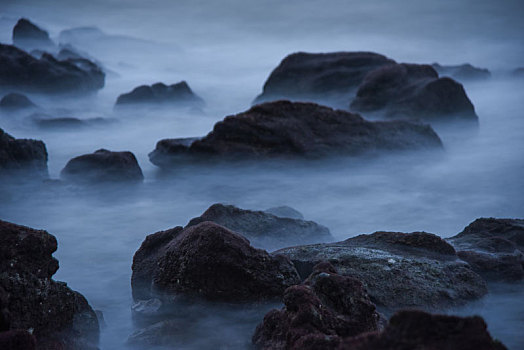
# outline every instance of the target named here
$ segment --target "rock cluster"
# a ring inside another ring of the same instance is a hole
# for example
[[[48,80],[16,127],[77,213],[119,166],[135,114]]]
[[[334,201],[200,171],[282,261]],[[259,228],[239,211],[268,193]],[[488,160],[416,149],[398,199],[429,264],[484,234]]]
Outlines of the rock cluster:
[[[132,90],[131,92],[120,95],[116,101],[116,105],[151,103],[174,104],[182,106],[193,106],[198,107],[203,106],[204,102],[201,98],[194,93],[185,81],[180,82],[169,86],[162,83],[157,83],[150,86],[144,85],[138,87]]]

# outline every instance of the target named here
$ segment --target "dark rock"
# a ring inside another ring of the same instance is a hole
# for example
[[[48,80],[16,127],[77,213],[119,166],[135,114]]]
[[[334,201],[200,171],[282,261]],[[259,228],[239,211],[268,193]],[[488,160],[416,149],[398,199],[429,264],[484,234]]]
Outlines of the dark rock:
[[[283,218],[265,212],[259,211],[244,210],[231,205],[215,204],[210,207],[199,217],[193,219],[188,223],[187,227],[193,226],[206,221],[211,221],[217,224],[225,227],[249,239],[253,246],[268,249],[275,249],[287,246],[292,245],[316,242],[329,242],[334,240],[327,228],[311,221],[306,221],[299,219]]]
[[[5,109],[13,110],[29,108],[36,107],[34,103],[28,98],[25,95],[17,93],[9,93],[3,97],[0,101],[0,108]]]
[[[316,266],[312,274],[303,284],[290,287],[284,292],[284,301],[285,307],[281,310],[272,310],[264,317],[264,321],[256,328],[252,343],[258,348],[265,349],[320,349],[326,346],[333,345],[337,338],[355,336],[362,333],[380,330],[381,317],[377,312],[375,306],[370,300],[361,282],[353,278],[339,275],[332,265],[328,263],[323,263]]]
[[[105,74],[97,65],[86,59],[70,59],[62,61],[57,60],[52,55],[45,53],[38,59],[13,46],[0,44],[0,87],[5,88],[15,88],[31,92],[50,93],[73,93],[93,91],[104,87]]]
[[[193,92],[185,81],[180,82],[168,86],[162,83],[157,83],[150,86],[144,85],[138,87],[130,92],[119,96],[116,102],[117,105],[144,103],[166,103],[184,106],[203,106],[204,103],[202,99]]]
[[[15,45],[25,50],[37,49],[46,50],[53,49],[55,45],[51,40],[47,31],[43,30],[25,18],[20,18],[13,29],[13,33],[12,37],[14,45]]]
[[[361,335],[356,337],[344,339],[336,349],[341,350],[417,350],[421,349],[436,350],[505,350],[505,346],[491,337],[487,330],[486,324],[482,318],[477,316],[469,317],[462,317],[443,315],[433,315],[420,311],[401,311],[392,316],[388,325],[382,332],[374,332]]]
[[[26,330],[9,330],[11,331],[0,332],[0,349],[7,350],[36,350],[36,340],[34,336]]]
[[[443,75],[451,77],[460,81],[477,80],[482,80],[487,79],[491,77],[491,73],[488,69],[475,67],[470,64],[466,64],[451,66],[443,66],[437,63],[433,63],[432,66],[438,73],[439,75]]]
[[[82,295],[68,288],[65,283],[55,281],[51,278],[58,268],[58,261],[51,255],[57,248],[56,238],[45,231],[17,225],[0,220],[0,292],[5,297],[0,297],[4,320],[2,323],[7,324],[9,330],[20,329],[33,329],[33,333],[37,339],[39,349],[79,349],[92,350],[97,348],[99,333],[99,327],[95,313]]]
[[[429,121],[447,121],[451,120],[477,122],[478,118],[473,105],[469,99],[462,85],[447,77],[439,78],[437,73],[430,65],[402,64],[392,64],[374,70],[367,75],[357,91],[357,95],[351,104],[352,109],[361,112],[368,112],[385,111],[384,117],[400,119],[415,119]]]
[[[38,177],[47,177],[47,153],[45,144],[41,141],[26,139],[16,139],[2,130],[0,128],[0,170],[2,174],[18,173]]]
[[[317,54],[300,52],[287,56],[271,74],[264,85],[263,93],[256,98],[255,103],[286,99],[302,101],[310,101],[324,104],[335,101],[330,105],[341,106],[346,106],[349,99],[363,80],[367,73],[379,67],[396,62],[382,55],[369,52],[347,52],[321,53]],[[343,103],[337,103],[340,99]]]
[[[299,282],[298,274],[292,264],[287,258],[278,255],[272,256],[265,251],[253,248],[245,238],[223,227],[211,222],[204,222],[197,225],[183,229],[179,227],[149,235],[135,254],[133,261],[132,287],[134,299],[149,299],[155,297],[171,299],[173,295],[202,298],[212,301],[238,302],[266,300],[280,297],[286,288]]]
[[[296,219],[300,220],[304,220],[304,216],[298,211],[291,207],[287,206],[277,206],[279,207],[274,207],[266,209],[265,212],[279,217],[286,218]]]
[[[355,114],[310,103],[293,103],[286,100],[258,105],[243,113],[226,117],[223,121],[216,123],[212,131],[204,138],[191,142],[188,147],[188,139],[162,140],[158,142],[155,150],[148,155],[152,163],[161,167],[175,166],[182,159],[199,157],[209,161],[209,159],[228,159],[309,158],[318,158],[332,156],[354,156],[385,151],[442,148],[441,141],[430,126],[401,121],[387,122],[370,122]]]
[[[364,284],[373,302],[390,309],[396,309],[408,307],[416,307],[432,310],[464,304],[471,300],[478,299],[487,293],[485,281],[465,263],[458,259],[452,247],[436,235],[420,232],[408,233],[386,232],[377,232],[370,235],[361,235],[341,242],[300,246],[281,249],[274,253],[290,257],[303,279],[309,274],[315,264],[325,261],[332,263],[341,274],[357,278]]]
[[[126,181],[133,182],[142,181],[144,177],[134,154],[130,152],[114,152],[104,149],[100,149],[92,153],[79,156],[74,158],[69,161],[62,171],[60,175],[62,179],[77,182],[93,183],[104,182],[119,182]]]
[[[38,127],[48,129],[57,129],[78,128],[87,126],[86,122],[80,119],[72,117],[47,118],[40,118],[32,118],[33,121]]]
[[[459,257],[470,264],[473,269],[484,277],[489,280],[502,281],[516,281],[524,279],[524,220],[518,219],[507,219],[481,218],[476,220],[465,228],[462,232],[447,240],[456,248]]]

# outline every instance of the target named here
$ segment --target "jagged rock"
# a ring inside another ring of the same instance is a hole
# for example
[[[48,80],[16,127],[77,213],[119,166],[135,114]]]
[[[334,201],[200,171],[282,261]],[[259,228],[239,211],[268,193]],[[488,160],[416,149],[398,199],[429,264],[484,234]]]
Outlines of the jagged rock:
[[[5,109],[12,110],[16,110],[30,108],[37,106],[28,98],[25,95],[17,93],[9,93],[3,97],[0,101],[0,108]]]
[[[437,236],[423,232],[406,233],[390,232],[377,232],[370,235],[361,235],[341,242],[299,246],[281,249],[273,253],[285,255],[292,260],[301,276],[305,278],[311,272],[314,265],[323,261],[327,261],[333,264],[341,274],[357,278],[364,284],[373,302],[389,309],[396,309],[408,307],[415,307],[433,310],[464,304],[469,301],[480,298],[488,292],[484,280],[456,255],[453,247]]]
[[[476,123],[478,119],[473,106],[462,85],[447,77],[439,78],[437,73],[430,65],[404,64],[392,64],[376,69],[368,74],[358,89],[356,98],[351,102],[351,108],[356,111],[363,112],[371,112],[384,111],[384,117],[398,119],[414,119],[434,122],[455,120]]]
[[[193,92],[185,81],[180,82],[169,86],[162,83],[157,83],[150,86],[144,85],[138,87],[134,89],[131,92],[120,95],[115,104],[117,105],[148,103],[154,103],[171,104],[183,106],[194,106],[198,107],[204,104],[203,100]]]
[[[16,173],[21,174],[25,174],[32,177],[47,177],[47,152],[45,144],[42,141],[26,139],[16,139],[10,135],[4,132],[4,130],[0,129],[0,170],[2,175]]]
[[[298,211],[291,207],[287,206],[277,206],[279,207],[274,207],[266,209],[265,212],[279,217],[286,218],[296,219],[300,220],[304,220],[304,216]]]
[[[459,257],[470,264],[471,267],[485,278],[489,280],[501,281],[516,281],[524,279],[524,220],[518,219],[509,219],[479,218],[469,225],[460,233],[448,240],[455,248]]]
[[[66,283],[54,281],[51,276],[58,270],[58,262],[51,254],[57,250],[57,243],[56,238],[45,231],[33,229],[0,220],[0,306],[3,330],[26,329],[32,329],[38,343],[38,349],[92,350],[97,349],[99,333],[99,327],[96,315],[83,296],[67,287]]]
[[[328,263],[321,263],[315,267],[313,272],[303,284],[290,287],[284,293],[284,308],[280,310],[272,310],[265,316],[263,322],[256,328],[252,343],[259,349],[301,349],[305,348],[319,349],[330,343],[333,338],[355,336],[362,333],[376,331],[381,328],[381,316],[377,312],[375,306],[370,300],[361,282],[353,278],[339,275],[334,267]],[[316,341],[312,345],[310,341],[304,341],[304,338],[311,339],[311,337],[320,338],[322,342]]]
[[[144,178],[141,170],[136,158],[132,152],[114,152],[104,149],[100,149],[92,153],[79,156],[70,160],[61,172],[61,178],[68,181],[89,183],[110,182],[140,182]]]
[[[215,204],[210,207],[199,217],[193,219],[188,223],[187,227],[193,226],[206,221],[212,221],[233,231],[249,239],[253,246],[268,249],[275,249],[287,246],[292,245],[316,242],[328,242],[334,240],[327,228],[311,221],[305,221],[300,219],[284,218],[260,211],[254,211],[241,209],[231,205]]]
[[[437,74],[451,77],[460,81],[477,80],[482,80],[487,79],[491,77],[491,73],[488,69],[475,67],[470,64],[466,64],[451,66],[443,66],[437,63],[433,63],[432,67],[439,73]]]
[[[51,40],[47,31],[43,30],[28,20],[28,19],[20,18],[13,29],[12,40],[13,38],[13,44],[25,50],[39,49],[44,50],[54,49],[54,44]]]
[[[45,93],[70,93],[87,92],[97,90],[104,86],[105,74],[97,65],[86,59],[70,59],[62,61],[55,59],[52,55],[45,53],[38,59],[15,47],[15,46],[0,44],[0,87],[5,88],[14,88],[26,91]]]
[[[401,121],[387,122],[370,122],[355,114],[310,103],[293,103],[286,100],[258,105],[243,113],[226,117],[223,121],[216,123],[212,131],[205,137],[199,140],[183,139],[168,139],[159,141],[154,151],[148,155],[152,163],[161,167],[169,167],[178,164],[180,160],[193,160],[199,157],[207,161],[211,159],[227,159],[310,158],[318,158],[332,156],[355,156],[386,151],[433,149],[442,147],[441,141],[430,126]]]
[[[265,83],[262,94],[255,99],[255,103],[286,99],[301,101],[308,101],[345,107],[350,97],[361,83],[367,73],[384,65],[396,62],[382,55],[370,52],[358,52],[312,53],[299,52],[290,55],[283,59],[277,68],[275,68]]]
[[[212,301],[241,302],[266,300],[280,297],[286,288],[299,282],[298,274],[292,264],[287,258],[277,255],[271,256],[266,251],[253,248],[245,238],[223,227],[211,222],[205,222],[184,229],[179,227],[149,235],[134,256],[132,268],[133,272],[131,281],[134,299],[171,298],[177,295],[202,298]]]

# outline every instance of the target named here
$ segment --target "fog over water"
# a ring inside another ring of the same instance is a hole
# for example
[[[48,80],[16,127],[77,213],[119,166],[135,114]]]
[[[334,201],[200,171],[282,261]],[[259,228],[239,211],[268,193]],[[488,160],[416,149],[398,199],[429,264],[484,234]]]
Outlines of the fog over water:
[[[134,152],[145,175],[144,183],[137,186],[103,186],[86,188],[52,183],[0,190],[0,219],[49,231],[60,243],[55,255],[61,264],[55,277],[86,296],[93,308],[102,310],[107,324],[101,335],[101,349],[124,349],[127,336],[135,329],[131,316],[131,294],[130,281],[132,257],[147,234],[184,224],[214,203],[222,202],[253,210],[282,205],[293,206],[307,218],[327,226],[338,240],[379,230],[408,232],[427,231],[449,238],[478,217],[524,218],[524,80],[510,77],[512,69],[524,66],[524,4],[520,1],[436,1],[429,3],[413,0],[391,1],[219,1],[140,1],[134,0],[48,1],[0,0],[0,43],[11,43],[11,29],[19,18],[24,16],[48,31],[57,43],[60,31],[81,26],[96,26],[108,35],[102,40],[77,39],[71,43],[97,60],[107,69],[106,86],[97,93],[86,97],[28,95],[50,115],[81,118],[111,118],[110,123],[80,129],[42,130],[27,121],[27,115],[0,115],[0,127],[15,137],[41,139],[47,145],[49,176],[55,179],[70,158],[102,148],[118,151],[128,150]],[[222,117],[247,110],[273,68],[290,52],[358,51],[377,51],[399,62],[455,64],[468,63],[490,69],[494,77],[485,81],[463,83],[480,119],[479,130],[462,131],[451,128],[436,128],[446,151],[434,153],[406,153],[375,158],[279,163],[270,165],[240,164],[214,166],[182,166],[166,174],[149,162],[147,155],[159,139],[206,135]],[[494,287],[484,300],[452,312],[483,315],[491,333],[512,349],[524,349],[524,284]],[[244,312],[213,310],[196,321],[195,335],[181,341],[180,348],[202,348],[213,342],[224,342],[224,348],[247,348],[255,326],[271,305]],[[117,96],[139,85],[160,82],[171,84],[185,79],[194,91],[207,102],[203,112],[160,107],[113,109]]]

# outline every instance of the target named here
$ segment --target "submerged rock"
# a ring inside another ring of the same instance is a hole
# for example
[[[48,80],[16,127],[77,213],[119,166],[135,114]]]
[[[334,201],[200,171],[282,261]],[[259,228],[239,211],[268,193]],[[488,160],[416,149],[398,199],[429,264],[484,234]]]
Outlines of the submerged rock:
[[[256,347],[262,349],[316,349],[333,348],[339,337],[346,337],[355,336],[362,333],[376,331],[381,328],[381,317],[376,310],[375,306],[370,300],[361,282],[353,278],[339,275],[334,267],[328,263],[323,263],[316,266],[313,272],[303,284],[290,287],[284,293],[284,308],[280,310],[272,310],[265,316],[263,321],[256,329],[252,340]]]
[[[423,232],[406,233],[390,232],[377,232],[370,235],[361,235],[341,242],[299,246],[281,249],[273,253],[287,256],[292,260],[301,276],[305,278],[316,264],[325,261],[332,263],[341,274],[357,278],[364,284],[373,302],[389,309],[413,307],[435,310],[462,304],[481,297],[488,292],[484,280],[456,255],[453,247],[436,235]]]
[[[342,102],[334,105],[346,106],[349,99],[363,80],[367,73],[381,66],[394,63],[394,61],[382,55],[370,52],[357,52],[311,53],[299,52],[290,55],[283,59],[278,67],[274,69],[264,85],[263,93],[256,98],[255,103],[285,99],[325,103],[333,100]]]
[[[1,323],[3,331],[18,329],[33,329],[33,334],[37,340],[39,349],[93,350],[97,348],[99,333],[99,327],[95,313],[83,296],[67,287],[66,283],[54,281],[51,276],[58,270],[58,261],[51,255],[57,250],[57,242],[55,237],[44,231],[14,224],[0,220],[0,297]]]
[[[61,172],[60,176],[65,180],[76,182],[92,183],[107,182],[139,182],[143,180],[143,175],[136,158],[132,152],[114,152],[104,149],[100,149],[92,153],[79,156],[70,160]]]
[[[286,288],[299,282],[299,277],[292,263],[285,257],[278,255],[269,255],[266,251],[253,248],[247,239],[223,227],[211,222],[205,222],[184,229],[179,227],[149,235],[135,254],[133,260],[132,289],[134,299],[166,298],[170,299],[174,296],[182,296],[203,298],[212,301],[237,302],[258,301],[281,297]]]
[[[31,177],[47,177],[47,161],[48,157],[46,147],[42,141],[26,139],[16,139],[0,129],[0,171],[2,175],[15,174],[24,174]]]
[[[305,221],[301,219],[296,219],[279,217],[262,211],[254,211],[241,209],[230,205],[214,204],[205,211],[200,217],[194,218],[188,223],[187,227],[193,226],[206,221],[211,221],[217,224],[225,227],[249,239],[253,246],[268,249],[275,249],[287,246],[292,245],[316,242],[326,242],[334,240],[327,228],[311,221]]]
[[[13,29],[12,37],[13,41],[13,44],[25,50],[31,50],[36,49],[45,50],[54,49],[55,45],[51,40],[47,31],[43,30],[28,20],[28,19],[20,18]]]
[[[318,158],[332,156],[355,156],[386,151],[434,149],[442,147],[440,139],[430,126],[401,121],[385,122],[370,122],[355,114],[310,103],[294,103],[287,101],[278,101],[258,105],[243,113],[226,117],[223,121],[216,123],[212,131],[205,137],[197,140],[179,139],[168,139],[159,141],[154,151],[148,155],[152,163],[161,167],[167,167],[175,165],[182,159],[199,157],[207,161],[211,159],[229,159],[308,158]]]
[[[455,248],[459,257],[468,263],[477,272],[487,279],[497,281],[516,281],[524,279],[524,220],[518,219],[509,219],[479,218],[469,225],[460,233],[448,240]]]
[[[37,106],[28,98],[24,95],[19,93],[9,93],[3,97],[0,101],[0,108],[10,110],[17,110],[35,107]]]
[[[14,46],[8,45],[0,44],[0,87],[5,88],[14,88],[31,92],[50,93],[73,93],[94,91],[100,89],[104,86],[105,75],[101,69],[94,63],[86,59],[69,59],[61,61],[55,59],[52,55],[45,53],[38,59],[19,49]]]
[[[116,102],[116,105],[149,103],[157,103],[174,104],[184,106],[203,106],[204,102],[202,99],[193,92],[185,81],[180,82],[169,86],[162,83],[157,83],[150,86],[144,85],[137,87],[130,92],[119,96]]]
[[[439,75],[443,75],[451,77],[460,81],[477,80],[482,80],[487,79],[491,77],[491,73],[488,69],[475,67],[468,63],[469,64],[443,66],[437,63],[433,63],[432,66],[438,73]]]
[[[437,73],[430,65],[404,64],[391,64],[372,71],[366,77],[358,89],[356,98],[351,103],[351,109],[361,112],[384,112],[384,117],[398,119],[414,119],[434,122],[455,120],[476,123],[478,119],[473,106],[462,85],[447,77],[439,78]]]

